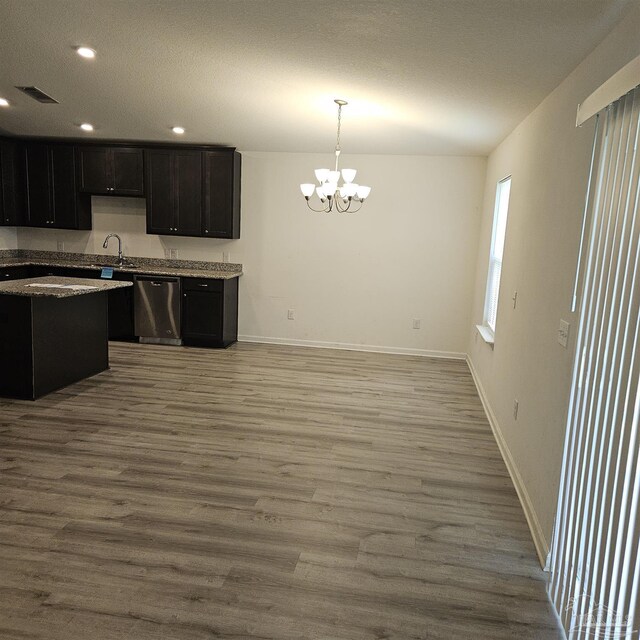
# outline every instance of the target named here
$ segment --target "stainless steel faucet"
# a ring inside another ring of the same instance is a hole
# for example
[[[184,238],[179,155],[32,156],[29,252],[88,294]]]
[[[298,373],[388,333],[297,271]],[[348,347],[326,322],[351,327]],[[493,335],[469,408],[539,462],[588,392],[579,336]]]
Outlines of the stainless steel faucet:
[[[125,261],[122,250],[122,241],[119,235],[111,233],[107,235],[103,244],[103,249],[107,249],[110,238],[115,237],[118,241],[118,258],[117,262],[118,266],[123,266],[125,263]]]

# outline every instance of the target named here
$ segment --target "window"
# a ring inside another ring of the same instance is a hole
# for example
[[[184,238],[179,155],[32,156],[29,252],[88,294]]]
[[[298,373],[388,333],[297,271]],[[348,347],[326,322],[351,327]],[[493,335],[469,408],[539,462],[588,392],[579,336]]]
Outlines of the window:
[[[507,219],[511,182],[510,176],[498,182],[497,187],[489,265],[484,314],[484,326],[490,329],[492,336],[495,332],[499,291],[506,231]]]

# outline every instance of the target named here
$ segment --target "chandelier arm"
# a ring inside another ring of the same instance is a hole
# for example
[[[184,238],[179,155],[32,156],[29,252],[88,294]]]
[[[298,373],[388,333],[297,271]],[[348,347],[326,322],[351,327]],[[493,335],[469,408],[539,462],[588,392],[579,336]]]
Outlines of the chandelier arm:
[[[326,213],[328,212],[326,208],[326,205],[324,208],[320,209],[316,209],[312,207],[309,200],[307,199],[306,201],[308,208],[315,212],[322,212]],[[330,208],[329,211],[331,210]]]
[[[363,204],[360,200],[360,206],[356,209],[350,209],[349,208],[348,213],[356,213],[362,208],[362,204]],[[351,200],[349,207],[352,204],[353,200]]]
[[[336,209],[341,213],[343,213],[348,212],[351,205],[351,201],[350,200],[346,206],[342,205],[341,205],[339,200],[336,200]]]

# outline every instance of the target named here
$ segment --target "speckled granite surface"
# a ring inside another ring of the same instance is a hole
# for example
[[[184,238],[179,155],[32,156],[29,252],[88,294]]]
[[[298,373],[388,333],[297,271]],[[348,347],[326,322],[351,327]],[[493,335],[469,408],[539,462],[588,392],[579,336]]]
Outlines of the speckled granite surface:
[[[152,275],[161,275],[217,279],[229,279],[242,276],[242,264],[180,260],[170,260],[136,257],[126,257],[134,266],[117,267],[113,255],[88,254],[27,250],[5,250],[0,252],[0,267],[37,265],[67,267],[96,270],[104,266],[114,268],[119,271]]]
[[[132,286],[132,282],[126,281],[114,281],[80,278],[72,278],[49,276],[0,282],[0,295],[14,295],[32,297],[47,297],[62,298],[95,293]]]

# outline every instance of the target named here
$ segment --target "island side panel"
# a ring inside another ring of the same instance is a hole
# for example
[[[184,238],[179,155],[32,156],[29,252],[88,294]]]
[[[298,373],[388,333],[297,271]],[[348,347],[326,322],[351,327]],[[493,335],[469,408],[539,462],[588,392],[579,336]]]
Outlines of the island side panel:
[[[33,399],[33,361],[31,319],[31,298],[8,295],[0,295],[0,396],[24,399]]]
[[[64,298],[45,297],[33,298],[33,331],[34,399],[108,369],[108,332],[107,291]]]

